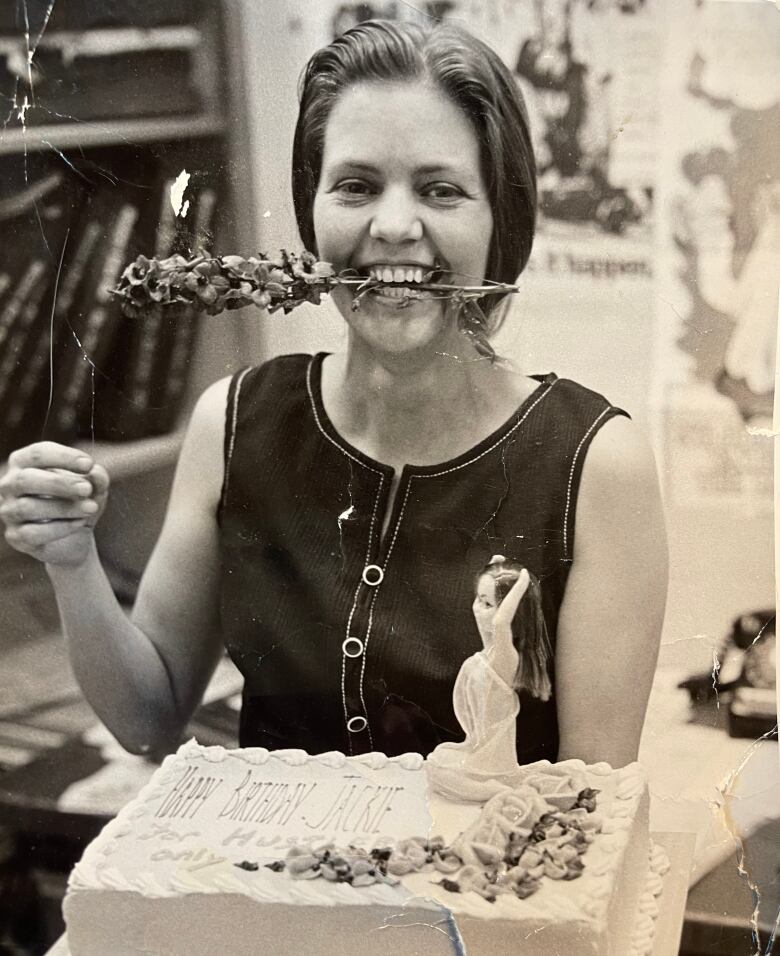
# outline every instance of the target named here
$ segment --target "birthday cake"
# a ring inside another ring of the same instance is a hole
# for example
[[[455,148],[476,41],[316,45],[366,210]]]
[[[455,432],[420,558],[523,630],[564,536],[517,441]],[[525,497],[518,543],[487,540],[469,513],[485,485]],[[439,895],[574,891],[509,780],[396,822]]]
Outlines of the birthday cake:
[[[530,764],[514,787],[501,787],[483,804],[454,802],[431,789],[426,763],[419,755],[346,757],[334,752],[311,757],[302,751],[229,750],[190,742],[164,761],[147,786],[92,842],[71,875],[64,910],[71,956],[138,956],[142,954],[255,956],[260,950],[277,953],[402,954],[554,954],[606,956],[645,956],[651,949],[664,858],[649,842],[647,786],[637,763],[614,772],[606,763],[588,766],[579,761]]]

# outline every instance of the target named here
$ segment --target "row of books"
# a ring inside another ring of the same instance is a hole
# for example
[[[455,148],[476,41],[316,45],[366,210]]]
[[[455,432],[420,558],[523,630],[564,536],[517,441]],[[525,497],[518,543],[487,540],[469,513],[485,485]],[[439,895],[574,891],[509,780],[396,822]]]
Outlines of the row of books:
[[[111,293],[125,267],[139,254],[162,256],[210,248],[219,192],[217,180],[205,171],[193,174],[184,196],[185,216],[176,214],[170,196],[176,173],[173,157],[128,156],[123,146],[120,166],[110,164],[111,154],[78,163],[71,158],[31,156],[23,171],[18,161],[5,169],[16,188],[0,192],[0,227],[5,238],[0,268],[0,457],[6,457],[14,448],[42,438],[71,443],[81,438],[112,441],[127,441],[164,433],[176,427],[180,415],[190,360],[196,343],[198,315],[160,310],[142,318],[127,319]]]

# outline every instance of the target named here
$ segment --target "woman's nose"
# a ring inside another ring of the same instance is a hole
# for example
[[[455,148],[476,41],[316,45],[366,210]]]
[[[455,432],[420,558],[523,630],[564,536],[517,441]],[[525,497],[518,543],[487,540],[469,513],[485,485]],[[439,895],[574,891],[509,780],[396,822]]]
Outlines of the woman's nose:
[[[423,228],[416,202],[402,190],[387,190],[376,200],[369,228],[370,238],[391,243],[415,242],[423,238]]]

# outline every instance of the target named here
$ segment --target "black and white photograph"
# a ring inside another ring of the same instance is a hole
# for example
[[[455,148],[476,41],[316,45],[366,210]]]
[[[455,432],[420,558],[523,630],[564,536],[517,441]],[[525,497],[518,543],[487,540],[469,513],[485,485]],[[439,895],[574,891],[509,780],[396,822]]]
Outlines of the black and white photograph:
[[[366,956],[775,956],[780,953],[780,779],[775,554],[776,389],[780,292],[780,9],[765,0],[0,0],[0,952],[0,956]]]

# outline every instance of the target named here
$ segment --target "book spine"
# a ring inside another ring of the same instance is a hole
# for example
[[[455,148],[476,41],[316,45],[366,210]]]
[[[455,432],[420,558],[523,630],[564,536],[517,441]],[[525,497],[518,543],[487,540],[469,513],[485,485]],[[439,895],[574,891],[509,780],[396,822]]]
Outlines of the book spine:
[[[6,417],[7,424],[12,429],[18,428],[21,423],[37,389],[41,386],[44,381],[42,377],[46,363],[51,357],[51,333],[47,330],[40,338],[36,344],[36,348],[24,366],[22,377],[14,389],[13,400]]]
[[[88,308],[85,325],[81,339],[74,330],[71,330],[81,353],[81,360],[74,364],[69,378],[63,390],[56,414],[57,425],[64,433],[69,433],[77,426],[79,413],[85,398],[88,378],[93,375],[95,366],[110,347],[111,328],[116,325],[117,307],[111,299],[111,291],[116,285],[124,267],[126,253],[139,213],[138,207],[125,203],[120,209],[114,224],[92,304]]]
[[[180,404],[186,385],[188,363],[194,350],[200,318],[192,309],[188,314],[180,318],[174,323],[171,333],[170,357],[168,367],[161,370],[162,383],[158,427],[159,432],[168,431],[175,427]],[[209,188],[201,190],[196,207],[194,250],[206,247],[217,204],[217,192]]]
[[[175,235],[175,213],[171,197],[171,191],[175,184],[176,180],[172,178],[164,180],[162,191],[162,201],[155,240],[155,256],[160,258],[169,256]]]
[[[29,184],[19,192],[5,199],[0,199],[0,221],[6,222],[28,214],[34,212],[38,204],[52,194],[63,182],[63,174],[59,172],[52,172],[39,180]]]
[[[152,389],[152,374],[164,345],[163,309],[155,308],[142,318],[125,319],[125,327],[129,353],[123,376],[123,409],[121,417],[121,430],[123,438],[130,439],[143,437],[150,432],[150,406],[153,400]],[[176,234],[176,216],[171,199],[171,191],[176,179],[168,178],[163,181],[161,193],[162,199],[155,233],[154,253],[159,259],[170,254]]]
[[[58,294],[54,307],[55,318],[63,318],[68,314],[74,303],[88,264],[104,228],[100,222],[91,218],[86,224],[80,235],[76,250],[67,269],[62,277]]]
[[[0,313],[0,348],[6,349],[12,341],[12,334],[26,303],[34,293],[36,288],[40,286],[47,269],[45,260],[35,259],[29,263],[18,284]]]
[[[6,291],[10,288],[11,282],[11,277],[6,273],[0,273],[0,298],[5,295]]]
[[[32,288],[18,315],[13,331],[13,336],[8,339],[5,350],[0,358],[0,406],[1,408],[16,371],[21,366],[24,359],[24,352],[30,338],[31,331],[39,314],[40,307],[47,289],[47,284],[42,281],[35,284]]]
[[[143,320],[142,326],[137,331],[135,358],[127,391],[128,398],[131,404],[133,417],[139,420],[138,424],[141,428],[152,399],[150,388],[152,372],[162,336],[163,324],[163,309],[159,307],[150,312]]]
[[[52,310],[52,322],[67,320],[92,255],[103,232],[103,226],[96,220],[91,219],[86,224],[79,237],[75,252],[63,272]],[[24,364],[14,389],[7,415],[8,424],[12,429],[19,426],[37,388],[42,386],[42,374],[47,361],[53,366],[51,327],[46,327],[35,343],[32,353]]]

